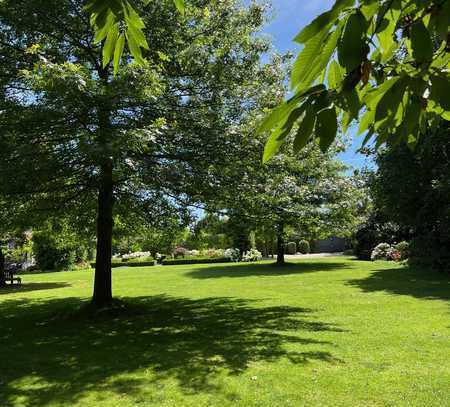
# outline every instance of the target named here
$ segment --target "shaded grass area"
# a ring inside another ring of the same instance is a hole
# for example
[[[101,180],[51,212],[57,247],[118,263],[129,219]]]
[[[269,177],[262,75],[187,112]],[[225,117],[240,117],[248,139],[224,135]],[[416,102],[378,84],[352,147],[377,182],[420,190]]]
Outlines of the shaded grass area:
[[[308,352],[288,351],[282,346],[286,343],[303,345],[310,344],[322,344],[327,342],[300,337],[303,332],[332,331],[340,332],[339,328],[323,322],[308,320],[313,310],[297,307],[271,307],[253,308],[251,302],[224,298],[207,298],[199,300],[161,296],[122,299],[128,304],[126,312],[117,317],[88,318],[68,312],[68,307],[75,308],[80,304],[76,298],[54,299],[43,301],[11,300],[3,304],[2,310],[8,315],[4,320],[8,327],[1,335],[2,342],[8,345],[8,352],[15,355],[3,372],[13,383],[30,374],[40,380],[28,391],[12,386],[5,386],[4,393],[9,400],[23,398],[30,405],[43,405],[56,398],[68,404],[76,402],[84,391],[89,389],[119,391],[123,389],[129,394],[136,394],[145,383],[145,378],[106,380],[120,373],[133,372],[144,366],[154,372],[153,381],[168,377],[175,377],[184,391],[191,393],[214,390],[214,386],[207,379],[219,369],[226,369],[229,375],[237,375],[246,369],[249,362],[270,362],[284,356],[297,365],[314,359],[332,362],[335,358],[327,351]],[[18,342],[16,333],[20,326],[13,324],[27,325],[28,335]],[[46,382],[52,385],[40,387],[39,382]],[[49,310],[57,310],[57,314],[49,313]],[[292,331],[291,335],[279,332]]]
[[[450,300],[450,275],[433,271],[425,271],[415,267],[406,269],[392,268],[375,270],[375,272],[363,279],[348,280],[348,284],[359,288],[368,293],[373,292],[382,291],[393,294],[414,296],[416,298]]]
[[[238,278],[254,276],[267,276],[274,277],[322,271],[330,271],[348,268],[347,264],[340,262],[306,262],[288,262],[281,266],[274,263],[265,263],[256,265],[251,263],[243,263],[236,264],[231,268],[228,266],[214,266],[195,270],[186,274],[190,277],[199,279],[220,278],[226,277],[229,278]]]
[[[249,264],[172,266],[114,270],[115,295],[127,306],[117,312],[89,315],[84,312],[91,291],[92,272],[83,271],[26,276],[22,287],[0,291],[0,406],[6,406],[292,406],[382,406],[387,405],[444,406],[450,398],[450,366],[444,362],[450,360],[449,281],[443,275],[408,269],[382,262],[358,262],[343,258],[332,258],[324,260],[307,260],[280,268],[269,263]]]

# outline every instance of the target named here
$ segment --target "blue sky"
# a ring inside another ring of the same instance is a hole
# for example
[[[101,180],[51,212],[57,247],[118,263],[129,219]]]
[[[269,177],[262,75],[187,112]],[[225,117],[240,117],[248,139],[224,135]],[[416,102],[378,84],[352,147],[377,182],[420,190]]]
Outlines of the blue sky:
[[[329,10],[334,3],[334,0],[272,0],[273,16],[273,20],[261,31],[265,34],[268,34],[272,39],[274,48],[281,52],[292,51],[296,56],[300,49],[299,45],[294,43],[293,39],[297,33],[315,17],[325,11]],[[355,152],[362,142],[362,138],[356,136],[355,127],[349,129],[349,134],[352,140],[351,145],[347,151],[339,156],[344,162],[357,168],[362,166],[367,162],[365,157]]]

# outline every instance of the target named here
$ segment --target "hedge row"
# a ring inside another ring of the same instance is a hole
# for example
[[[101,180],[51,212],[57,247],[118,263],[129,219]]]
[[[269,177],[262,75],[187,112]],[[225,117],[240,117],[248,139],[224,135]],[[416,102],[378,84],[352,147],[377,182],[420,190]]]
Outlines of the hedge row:
[[[220,257],[219,258],[215,258],[193,259],[166,259],[162,261],[163,266],[164,265],[174,265],[193,264],[197,264],[218,263],[224,263],[231,262],[231,259],[226,257]]]
[[[138,262],[133,262],[129,261],[127,262],[112,262],[111,265],[112,268],[123,267],[141,267],[154,266],[157,262],[153,260],[154,261]],[[95,269],[96,262],[89,263],[93,269],[94,267]]]

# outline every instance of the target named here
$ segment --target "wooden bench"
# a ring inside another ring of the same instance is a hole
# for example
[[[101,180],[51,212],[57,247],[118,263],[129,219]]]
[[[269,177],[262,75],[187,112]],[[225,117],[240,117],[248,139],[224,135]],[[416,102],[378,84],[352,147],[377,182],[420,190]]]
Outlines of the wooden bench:
[[[19,277],[14,277],[14,271],[10,270],[5,270],[4,273],[5,277],[5,281],[9,281],[11,285],[15,284],[16,281],[17,285],[21,285],[22,281],[23,280]]]

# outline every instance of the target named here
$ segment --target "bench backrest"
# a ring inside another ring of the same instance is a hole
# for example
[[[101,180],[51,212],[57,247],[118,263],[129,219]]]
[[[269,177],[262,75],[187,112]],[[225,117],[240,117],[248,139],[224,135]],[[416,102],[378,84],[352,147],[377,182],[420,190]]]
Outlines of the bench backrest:
[[[4,273],[6,279],[10,279],[14,277],[14,271],[12,270],[5,270]]]

